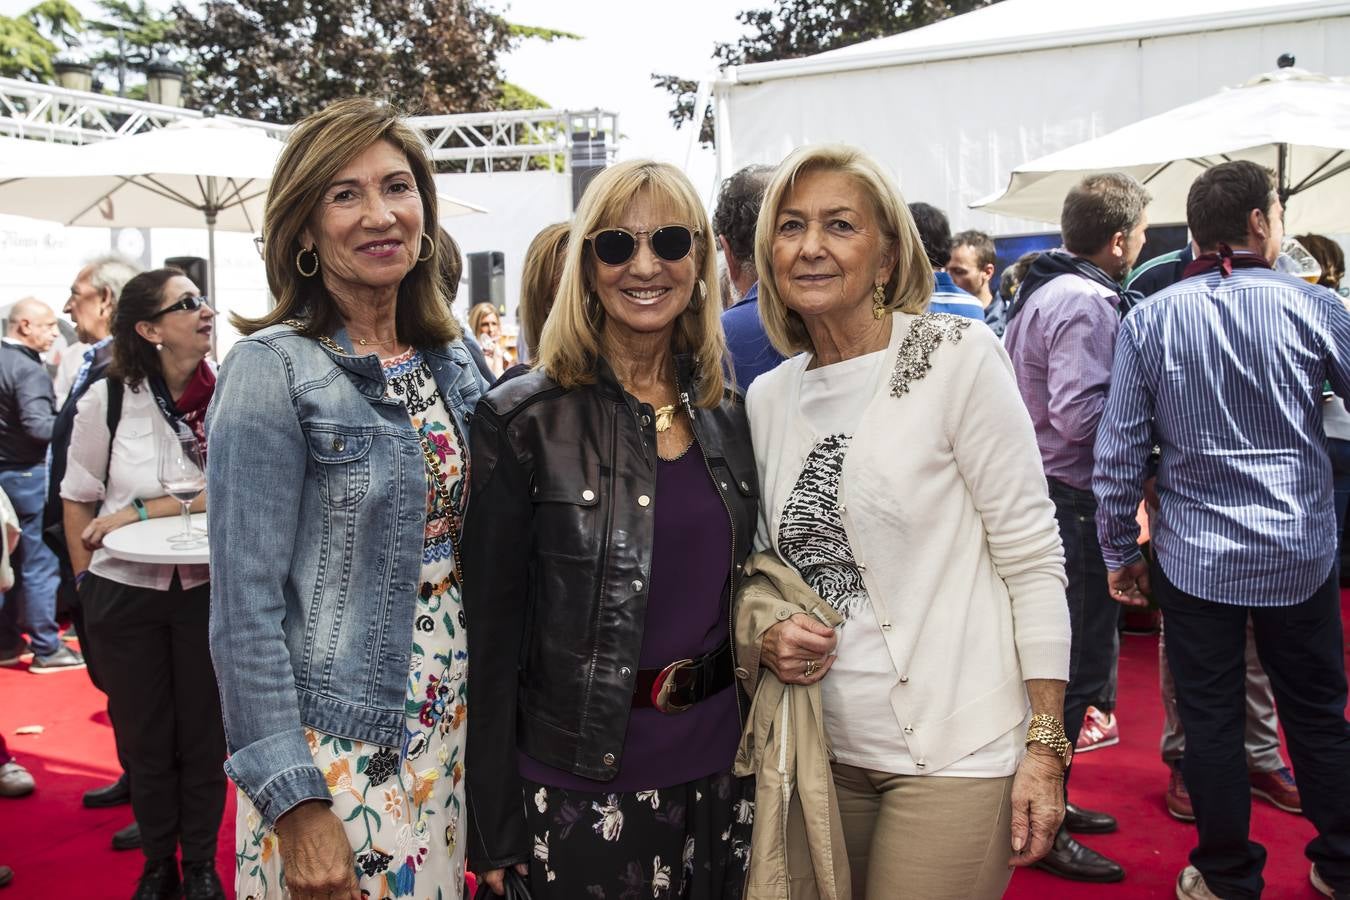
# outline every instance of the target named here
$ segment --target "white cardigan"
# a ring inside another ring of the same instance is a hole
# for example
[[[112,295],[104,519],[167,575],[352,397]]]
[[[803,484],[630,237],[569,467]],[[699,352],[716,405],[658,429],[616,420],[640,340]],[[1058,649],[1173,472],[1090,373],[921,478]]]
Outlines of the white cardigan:
[[[1068,680],[1070,637],[1063,550],[1030,418],[1018,391],[1009,358],[994,333],[980,322],[939,313],[894,314],[884,378],[852,439],[840,479],[839,500],[842,522],[883,631],[899,679],[889,698],[908,741],[917,774],[933,773],[1022,725],[1028,709],[1025,679]],[[812,355],[804,352],[757,379],[748,391],[747,406],[761,486],[761,515],[757,546],[777,548],[781,514],[813,439],[799,417],[799,386]]]

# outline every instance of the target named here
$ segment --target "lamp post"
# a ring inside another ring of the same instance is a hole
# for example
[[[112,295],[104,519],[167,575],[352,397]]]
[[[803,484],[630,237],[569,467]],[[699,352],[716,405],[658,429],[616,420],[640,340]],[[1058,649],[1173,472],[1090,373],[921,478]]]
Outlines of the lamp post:
[[[145,67],[147,81],[147,98],[150,102],[170,106],[181,106],[182,85],[185,75],[185,70],[166,56],[158,53]]]
[[[59,83],[62,87],[71,90],[88,92],[92,89],[94,69],[88,61],[74,54],[62,54],[53,61],[53,68]]]

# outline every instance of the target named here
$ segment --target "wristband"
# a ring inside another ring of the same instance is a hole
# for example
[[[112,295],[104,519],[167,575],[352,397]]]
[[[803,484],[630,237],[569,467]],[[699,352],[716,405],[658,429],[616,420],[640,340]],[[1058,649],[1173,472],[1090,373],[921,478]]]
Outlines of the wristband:
[[[139,498],[135,498],[132,502],[140,521],[145,521],[149,519],[148,511],[143,501]]]
[[[80,587],[84,580],[88,577],[90,573],[88,569],[87,569],[80,572],[74,576],[74,582],[77,589]]]

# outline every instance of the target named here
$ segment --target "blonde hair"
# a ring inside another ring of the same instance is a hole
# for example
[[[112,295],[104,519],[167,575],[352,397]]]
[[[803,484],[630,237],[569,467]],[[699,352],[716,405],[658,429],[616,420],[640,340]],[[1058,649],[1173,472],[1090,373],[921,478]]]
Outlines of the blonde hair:
[[[720,322],[721,305],[716,262],[708,216],[687,177],[673,166],[648,160],[633,160],[605,169],[589,184],[571,226],[562,277],[553,308],[541,330],[536,366],[565,388],[594,383],[606,312],[591,291],[595,264],[586,236],[602,228],[615,225],[634,198],[647,191],[656,202],[670,203],[678,217],[694,231],[693,255],[698,282],[688,307],[677,318],[673,339],[673,352],[692,354],[697,405],[711,409],[723,401],[726,347]]]
[[[800,175],[817,172],[838,172],[853,177],[871,201],[879,227],[896,261],[884,289],[886,310],[920,314],[926,310],[934,288],[933,269],[927,258],[916,225],[897,186],[874,159],[860,149],[840,144],[804,146],[791,153],[781,164],[766,191],[757,224],[755,242],[755,260],[759,278],[759,313],[773,346],[787,357],[813,348],[801,316],[785,305],[777,283],[778,274],[773,267],[773,247],[779,210]]]
[[[548,225],[537,234],[528,247],[522,268],[521,289],[517,311],[517,315],[525,344],[533,354],[537,351],[543,328],[555,299],[556,289],[560,286],[570,228],[566,222]]]
[[[312,337],[329,336],[342,322],[340,312],[319,277],[301,277],[296,258],[302,248],[300,238],[330,181],[350,162],[379,141],[386,141],[406,156],[422,202],[424,235],[435,244],[438,215],[434,173],[421,139],[389,105],[357,96],[338,101],[300,121],[293,129],[277,163],[269,188],[264,215],[264,257],[269,289],[277,304],[268,314],[257,318],[230,317],[235,327],[245,335],[288,320],[300,320],[302,333]],[[441,346],[461,336],[461,329],[450,313],[442,292],[439,268],[434,255],[415,264],[399,285],[395,317],[398,339],[420,347]]]
[[[495,318],[499,318],[496,307],[491,302],[481,302],[474,305],[468,312],[468,319],[470,332],[476,340],[481,330],[480,326],[484,318],[490,314]]]

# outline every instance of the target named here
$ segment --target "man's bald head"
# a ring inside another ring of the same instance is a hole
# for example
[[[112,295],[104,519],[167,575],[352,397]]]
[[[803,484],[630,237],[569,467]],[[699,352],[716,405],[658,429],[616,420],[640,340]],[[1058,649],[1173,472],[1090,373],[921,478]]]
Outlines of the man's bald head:
[[[58,333],[57,317],[51,307],[34,298],[29,297],[17,301],[10,309],[8,335],[9,337],[40,353],[45,352],[52,346]]]

